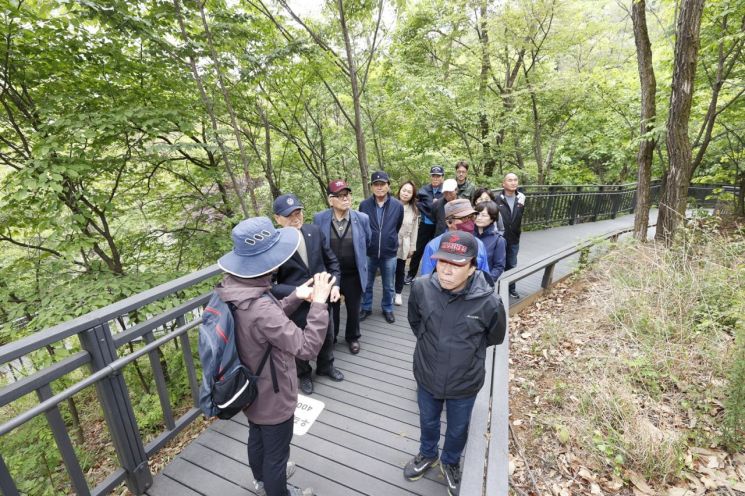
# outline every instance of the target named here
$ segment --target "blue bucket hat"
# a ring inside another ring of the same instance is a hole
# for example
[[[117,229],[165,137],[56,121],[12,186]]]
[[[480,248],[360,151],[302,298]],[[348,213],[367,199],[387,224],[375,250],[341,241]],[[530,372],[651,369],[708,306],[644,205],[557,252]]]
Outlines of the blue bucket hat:
[[[296,210],[304,208],[303,204],[295,194],[286,194],[278,197],[273,204],[273,213],[285,217],[286,217]]]
[[[269,273],[289,259],[297,250],[300,240],[300,234],[298,229],[292,227],[275,229],[271,221],[265,217],[254,217],[241,222],[232,229],[233,250],[221,257],[218,261],[218,265],[223,271],[241,278],[255,278]]]

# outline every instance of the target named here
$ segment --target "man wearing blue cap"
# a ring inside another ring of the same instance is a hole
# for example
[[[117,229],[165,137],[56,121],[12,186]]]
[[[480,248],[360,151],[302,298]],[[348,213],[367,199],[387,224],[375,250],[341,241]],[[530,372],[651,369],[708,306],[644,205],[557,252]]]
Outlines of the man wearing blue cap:
[[[380,268],[383,289],[382,306],[383,315],[388,323],[396,322],[393,309],[395,273],[397,261],[398,239],[398,233],[403,222],[404,212],[402,204],[389,193],[389,176],[383,170],[372,173],[371,179],[373,194],[361,202],[359,211],[364,213],[369,217],[372,236],[367,251],[367,283],[361,306],[360,321],[365,320],[372,312],[373,288],[376,272]]]
[[[330,299],[332,304],[340,299],[339,283],[340,279],[340,270],[337,258],[326,242],[324,234],[319,227],[311,224],[304,224],[303,205],[299,198],[293,194],[280,195],[274,202],[273,207],[275,221],[282,227],[296,228],[301,234],[298,249],[288,260],[281,265],[275,275],[272,292],[278,299],[289,295],[316,273],[327,272],[336,278],[336,282],[331,292]],[[327,376],[334,381],[343,381],[343,373],[334,367],[333,345],[334,331],[331,318],[324,343],[316,359],[316,375]],[[311,378],[312,368],[308,360],[297,358],[296,363],[299,386],[303,393],[310,395],[313,391],[313,383]],[[298,327],[304,327],[310,304],[306,302],[301,305],[289,316]]]
[[[444,167],[437,165],[430,168],[430,183],[420,188],[417,195],[417,207],[421,216],[421,221],[419,225],[417,239],[416,250],[411,259],[409,268],[409,272],[405,280],[405,284],[410,284],[416,276],[422,258],[422,254],[425,247],[435,236],[436,226],[434,218],[433,205],[434,200],[441,198],[443,193],[442,189],[444,177]]]

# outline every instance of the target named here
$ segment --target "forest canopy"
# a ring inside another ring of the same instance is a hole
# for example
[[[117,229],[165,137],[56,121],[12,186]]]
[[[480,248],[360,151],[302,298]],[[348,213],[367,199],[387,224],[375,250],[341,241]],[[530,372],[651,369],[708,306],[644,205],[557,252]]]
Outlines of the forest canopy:
[[[368,191],[369,172],[385,169],[395,185],[407,179],[425,182],[430,165],[443,165],[451,178],[456,160],[468,160],[473,182],[497,188],[504,173],[515,171],[526,184],[617,184],[636,181],[636,156],[641,139],[653,139],[652,177],[661,178],[667,168],[665,117],[669,106],[678,1],[646,1],[647,20],[657,84],[657,118],[644,137],[640,135],[640,87],[631,14],[633,0],[325,1],[313,5],[282,0],[24,0],[0,0],[2,36],[0,43],[0,182],[0,324],[25,319],[27,333],[68,319],[214,262],[229,247],[229,229],[244,217],[269,214],[272,198],[290,191],[300,196],[310,213],[325,208],[325,186],[331,178],[345,178],[353,186],[356,205]],[[743,39],[745,0],[708,0],[703,11],[689,131],[696,167],[694,179],[732,184],[743,179]],[[11,325],[0,332],[0,344],[11,339]]]

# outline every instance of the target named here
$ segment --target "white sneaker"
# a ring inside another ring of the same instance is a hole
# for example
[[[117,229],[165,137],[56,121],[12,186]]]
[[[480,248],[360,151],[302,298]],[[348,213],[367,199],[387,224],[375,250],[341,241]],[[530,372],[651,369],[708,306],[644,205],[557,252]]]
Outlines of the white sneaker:
[[[401,306],[402,304],[402,295],[400,294],[396,294],[395,297],[394,304],[398,306]]]

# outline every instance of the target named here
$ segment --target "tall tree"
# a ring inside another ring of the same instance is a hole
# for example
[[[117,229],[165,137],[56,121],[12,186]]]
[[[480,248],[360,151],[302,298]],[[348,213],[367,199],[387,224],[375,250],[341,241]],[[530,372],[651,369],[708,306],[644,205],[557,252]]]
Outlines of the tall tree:
[[[666,177],[666,186],[661,196],[659,213],[655,237],[656,240],[669,243],[677,226],[685,214],[692,167],[692,151],[688,132],[698,55],[700,29],[704,0],[682,0],[676,30],[676,39],[674,53],[672,83],[667,125],[667,139],[668,169]]]
[[[637,158],[638,173],[637,178],[637,190],[634,226],[634,236],[641,241],[646,241],[649,220],[651,171],[655,140],[651,135],[654,126],[656,114],[656,82],[652,58],[651,44],[648,32],[646,18],[646,0],[632,0],[632,7],[631,14],[633,25],[639,76],[641,88],[640,143]]]

